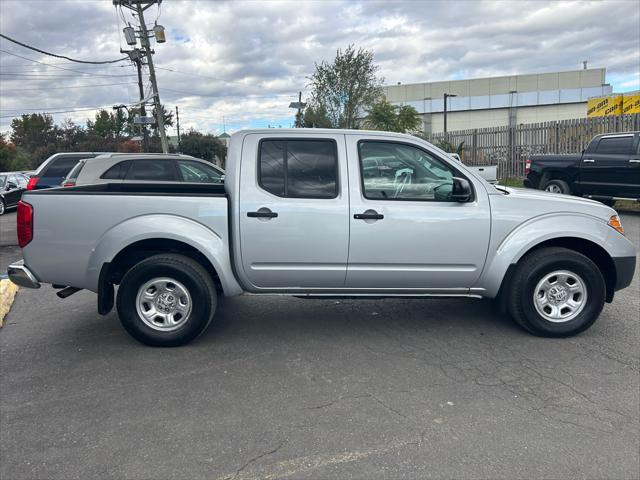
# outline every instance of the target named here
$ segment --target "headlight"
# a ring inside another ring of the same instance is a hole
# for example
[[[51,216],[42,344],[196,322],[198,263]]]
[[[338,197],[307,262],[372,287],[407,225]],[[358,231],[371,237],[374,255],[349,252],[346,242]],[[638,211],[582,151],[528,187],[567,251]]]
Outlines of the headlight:
[[[614,215],[612,216],[611,216],[608,222],[609,227],[610,226],[620,233],[624,235],[624,229],[621,223],[620,219],[618,215]]]

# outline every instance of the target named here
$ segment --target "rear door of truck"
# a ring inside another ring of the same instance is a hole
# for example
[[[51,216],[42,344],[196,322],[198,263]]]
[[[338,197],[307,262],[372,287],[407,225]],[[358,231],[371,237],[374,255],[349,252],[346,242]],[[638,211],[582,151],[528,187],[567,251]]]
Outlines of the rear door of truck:
[[[243,140],[239,196],[239,237],[243,278],[251,290],[314,289],[343,287],[345,280],[349,238],[349,192],[344,135],[328,133],[308,134],[290,134],[285,138],[280,134],[249,134]]]
[[[637,135],[631,133],[608,135],[592,142],[584,153],[580,167],[580,189],[582,194],[589,195],[598,195],[616,197],[637,197],[640,193],[640,163],[630,162],[635,158],[640,158],[637,154]]]

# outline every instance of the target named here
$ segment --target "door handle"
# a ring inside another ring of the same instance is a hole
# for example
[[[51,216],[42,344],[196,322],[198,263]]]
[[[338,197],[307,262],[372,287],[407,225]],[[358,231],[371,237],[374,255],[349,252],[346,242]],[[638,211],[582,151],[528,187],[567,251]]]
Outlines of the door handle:
[[[358,214],[354,214],[354,219],[367,220],[380,220],[384,218],[384,215],[380,214],[379,214],[374,210],[368,210],[363,213]]]
[[[278,213],[274,212],[267,208],[262,208],[257,211],[249,212],[247,212],[247,217],[254,218],[265,218],[267,219],[274,218],[278,217]]]
[[[584,158],[583,163],[595,163],[595,160],[593,159],[585,159]]]

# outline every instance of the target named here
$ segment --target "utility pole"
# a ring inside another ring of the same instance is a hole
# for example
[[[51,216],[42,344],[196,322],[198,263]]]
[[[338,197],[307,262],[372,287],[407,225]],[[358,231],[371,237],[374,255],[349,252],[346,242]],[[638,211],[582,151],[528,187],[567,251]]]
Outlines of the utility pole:
[[[145,22],[143,13],[144,9],[140,1],[137,5],[137,11],[139,19],[141,31],[141,43],[147,58],[147,64],[149,68],[150,77],[154,98],[156,113],[156,119],[160,136],[163,153],[169,153],[168,142],[166,136],[162,107],[160,100],[155,72],[151,51],[148,32]]]
[[[142,73],[142,58],[140,49],[136,48],[129,51],[125,51],[121,49],[121,53],[127,53],[131,61],[135,64],[137,69],[140,103],[140,114],[142,117],[146,117],[146,111]],[[140,128],[143,136],[143,152],[149,152],[149,140],[147,128],[145,124],[140,124]]]
[[[296,108],[297,110],[295,125],[296,128],[301,128],[303,125],[302,109],[306,106],[306,103],[302,102],[301,98],[302,94],[300,90],[298,98],[298,102],[292,102],[290,103],[289,108]]]
[[[179,115],[179,111],[178,106],[175,107],[176,111],[176,121],[177,135],[178,149],[180,152],[180,143],[181,141],[180,132]]]
[[[156,3],[160,4],[162,0],[113,0],[113,4],[117,6],[129,8],[137,13],[140,29],[138,33],[142,46],[141,50],[147,58],[147,63],[153,93],[153,97],[156,113],[156,120],[161,141],[162,149],[164,153],[168,153],[169,151],[164,122],[162,106],[160,100],[149,38],[149,34],[144,17],[144,11]],[[158,43],[162,43],[166,41],[164,34],[164,28],[157,24],[154,28],[154,33]],[[132,45],[136,44],[135,36],[131,27],[126,27],[124,31],[127,44]]]

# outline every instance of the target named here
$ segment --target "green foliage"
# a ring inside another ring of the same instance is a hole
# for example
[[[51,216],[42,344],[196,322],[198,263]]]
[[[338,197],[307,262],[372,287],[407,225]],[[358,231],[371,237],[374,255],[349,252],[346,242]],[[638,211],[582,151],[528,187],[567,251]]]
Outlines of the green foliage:
[[[69,119],[56,126],[51,116],[39,113],[24,115],[13,119],[11,123],[12,132],[9,138],[1,137],[0,144],[0,171],[9,170],[34,170],[47,158],[54,153],[79,151],[114,152],[118,151],[133,152],[140,151],[140,145],[130,138],[141,135],[141,130],[137,125],[133,125],[133,115],[140,112],[132,108],[130,119],[124,110],[111,111],[102,109],[98,111],[93,119],[87,121],[85,126],[75,124]],[[192,151],[203,151],[201,157],[212,160],[215,156],[223,159],[226,155],[226,148],[212,135],[204,135],[198,132],[193,132],[205,139],[196,144],[205,144]],[[149,140],[149,152],[161,152],[162,148],[157,129],[154,129]],[[166,127],[173,126],[173,112],[169,111],[163,106]],[[192,141],[191,137],[187,133],[187,142]],[[186,146],[192,149],[193,141]],[[176,150],[170,146],[171,152]],[[199,153],[193,153],[196,157]]]
[[[444,140],[439,140],[435,145],[446,152],[451,153],[457,153],[462,159],[462,154],[464,147],[464,141],[457,145],[458,146],[453,145],[450,141]]]
[[[44,145],[56,142],[56,130],[51,115],[35,113],[33,114],[26,114],[12,120],[11,124],[12,132],[10,139],[15,146],[29,151],[34,151]]]
[[[335,58],[332,63],[323,62],[315,65],[315,71],[309,79],[312,88],[311,105],[317,109],[323,109],[332,128],[358,128],[359,124],[358,116],[362,110],[375,102],[382,94],[382,79],[377,77],[378,68],[373,62],[373,52],[349,45],[344,51],[338,50]]]
[[[364,120],[364,126],[369,129],[404,133],[418,131],[422,123],[418,111],[413,107],[408,105],[398,106],[392,104],[384,98],[382,98],[372,105],[366,110],[367,114]]]
[[[302,126],[306,128],[332,128],[332,124],[330,120],[327,115],[326,109],[322,106],[318,106],[308,105],[304,112]]]
[[[192,129],[181,135],[180,148],[180,152],[189,155],[213,162],[217,158],[224,160],[226,158],[227,148],[221,141],[211,134],[204,134]]]

